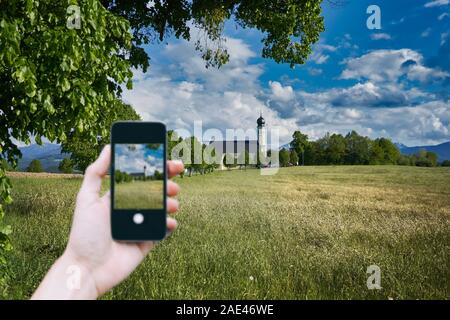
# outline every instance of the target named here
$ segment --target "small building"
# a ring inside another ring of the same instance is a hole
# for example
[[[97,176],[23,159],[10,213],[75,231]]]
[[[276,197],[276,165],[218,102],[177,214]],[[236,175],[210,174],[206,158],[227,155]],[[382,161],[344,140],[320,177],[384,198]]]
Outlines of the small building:
[[[225,158],[227,154],[231,155],[235,158],[239,157],[246,151],[249,153],[250,163],[257,163],[258,156],[258,152],[263,154],[267,154],[267,135],[265,119],[263,118],[261,113],[259,118],[257,120],[257,140],[224,140],[210,141],[208,146],[214,146],[216,153],[216,157],[221,160],[219,166],[220,171],[225,169]]]

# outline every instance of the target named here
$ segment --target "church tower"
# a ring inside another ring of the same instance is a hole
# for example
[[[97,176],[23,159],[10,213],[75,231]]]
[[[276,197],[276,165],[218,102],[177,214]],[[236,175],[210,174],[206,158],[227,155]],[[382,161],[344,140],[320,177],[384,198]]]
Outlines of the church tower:
[[[260,116],[257,120],[257,133],[258,151],[266,156],[267,152],[267,142],[266,133],[265,120],[262,116],[262,112],[261,111]]]

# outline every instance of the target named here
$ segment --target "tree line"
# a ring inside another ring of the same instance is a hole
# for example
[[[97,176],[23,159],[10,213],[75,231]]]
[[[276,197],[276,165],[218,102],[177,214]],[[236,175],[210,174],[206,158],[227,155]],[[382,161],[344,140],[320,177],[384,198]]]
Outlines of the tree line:
[[[197,173],[202,175],[213,172],[220,165],[212,162],[210,158],[206,158],[204,154],[209,154],[211,158],[215,157],[216,153],[215,149],[207,149],[212,147],[202,143],[194,136],[189,137],[184,139],[177,134],[174,130],[169,130],[167,134],[167,159],[172,161],[173,157],[174,148],[182,147],[177,154],[177,158],[186,159],[185,164],[185,168],[189,177],[194,173]],[[181,173],[181,177],[184,177],[184,173]],[[190,152],[187,155],[186,152]],[[197,150],[200,152],[195,152]]]
[[[125,183],[135,181],[142,181],[159,180],[163,180],[164,176],[163,173],[156,170],[155,171],[153,175],[147,176],[142,175],[140,176],[134,176],[127,173],[123,171],[118,170],[114,170],[114,179],[116,183]]]
[[[292,165],[396,165],[406,165],[428,167],[434,167],[438,165],[438,157],[436,153],[422,150],[412,155],[408,155],[402,154],[398,148],[390,139],[384,138],[371,139],[368,137],[360,135],[355,131],[351,131],[346,135],[326,133],[322,138],[315,141],[310,141],[307,135],[295,130],[288,148],[281,148],[279,155],[280,165],[284,167]],[[450,161],[446,160],[441,163],[442,166],[450,166]]]
[[[412,155],[401,154],[400,150],[390,139],[384,138],[371,139],[360,135],[354,130],[345,135],[328,133],[316,141],[310,141],[307,135],[295,130],[288,147],[282,148],[279,152],[279,162],[282,167],[301,165],[396,165],[428,167],[444,166],[449,168],[450,160],[445,160],[439,163],[437,154],[423,149]],[[220,163],[214,163],[211,158],[204,157],[206,153],[210,157],[215,157],[216,153],[215,149],[205,150],[212,147],[202,143],[194,136],[186,138],[179,137],[175,131],[169,130],[167,134],[167,158],[172,161],[172,152],[177,145],[184,145],[183,149],[177,154],[177,158],[187,159],[185,166],[188,177],[195,173],[203,175],[212,172],[219,167]],[[82,152],[77,148],[72,148],[71,158],[64,158],[60,163],[58,168],[61,173],[73,173],[75,169],[83,172],[88,163],[94,161],[97,156],[96,152],[88,153]],[[250,166],[257,167],[259,163],[253,159],[247,150],[238,155],[228,154],[224,155],[224,165],[228,170],[237,167],[245,169]],[[26,169],[30,172],[43,172],[42,166],[39,160],[34,159]],[[269,156],[276,151],[268,150]],[[187,149],[190,154],[183,156]],[[201,150],[197,155],[194,149]]]

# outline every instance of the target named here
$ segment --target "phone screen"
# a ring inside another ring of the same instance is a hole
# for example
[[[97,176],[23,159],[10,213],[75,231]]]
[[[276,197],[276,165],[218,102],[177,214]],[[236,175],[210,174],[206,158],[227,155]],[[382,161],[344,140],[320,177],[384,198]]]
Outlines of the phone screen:
[[[146,241],[163,239],[167,230],[166,221],[167,215],[166,200],[167,194],[166,189],[167,185],[166,160],[166,139],[167,132],[163,123],[131,121],[129,122],[114,122],[111,131],[111,144],[112,148],[110,185],[111,189],[111,229],[113,239],[120,241]]]
[[[139,210],[152,209],[163,209],[164,205],[164,144],[160,143],[141,143],[137,144],[123,143],[114,145],[115,154],[114,181],[114,189],[115,191],[113,208],[118,210],[123,209],[135,209]]]

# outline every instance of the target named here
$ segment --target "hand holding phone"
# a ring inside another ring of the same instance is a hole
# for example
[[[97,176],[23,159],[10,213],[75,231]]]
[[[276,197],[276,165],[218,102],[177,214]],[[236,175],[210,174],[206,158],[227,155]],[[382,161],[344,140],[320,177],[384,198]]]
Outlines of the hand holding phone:
[[[111,234],[111,200],[110,192],[100,196],[102,180],[109,172],[112,154],[111,148],[108,144],[102,151],[97,160],[89,166],[85,173],[82,185],[78,194],[68,243],[62,255],[55,262],[33,295],[32,299],[95,299],[125,279],[143,260],[154,245],[154,241],[130,243],[113,241]],[[168,179],[180,173],[184,170],[182,162],[167,161],[167,173]],[[177,183],[167,180],[167,195],[171,197],[176,196],[179,191]],[[175,213],[178,209],[178,202],[174,199],[168,197],[166,206],[169,213]],[[175,219],[168,217],[165,221],[168,232],[175,230],[177,224]],[[68,278],[76,274],[80,275],[80,282],[72,286],[67,285]]]

